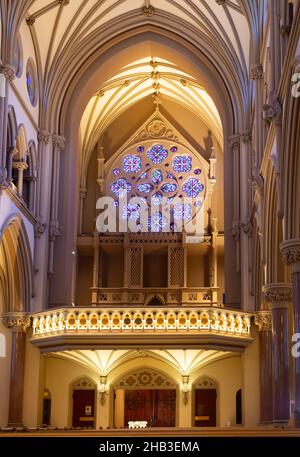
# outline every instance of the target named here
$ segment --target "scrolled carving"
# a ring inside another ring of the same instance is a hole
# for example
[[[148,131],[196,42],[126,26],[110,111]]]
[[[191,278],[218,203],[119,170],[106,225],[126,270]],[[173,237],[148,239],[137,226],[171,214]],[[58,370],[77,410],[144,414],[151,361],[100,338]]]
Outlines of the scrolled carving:
[[[272,313],[269,311],[259,311],[255,314],[254,319],[254,323],[258,328],[259,331],[271,331],[272,329]]]

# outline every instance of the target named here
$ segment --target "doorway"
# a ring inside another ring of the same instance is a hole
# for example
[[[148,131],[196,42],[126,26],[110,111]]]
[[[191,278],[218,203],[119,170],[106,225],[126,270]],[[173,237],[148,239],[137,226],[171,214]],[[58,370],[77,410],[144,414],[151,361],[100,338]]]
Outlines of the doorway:
[[[125,405],[124,423],[126,428],[129,421],[138,421],[143,420],[147,421],[149,427],[175,427],[176,409],[176,389],[137,389],[135,390],[125,390]]]
[[[95,384],[89,378],[83,378],[76,382],[72,386],[72,426],[75,427],[91,428],[95,428],[95,403],[96,391]]]
[[[216,400],[217,396],[216,389],[195,389],[195,414],[194,421],[196,427],[212,427],[216,426]]]

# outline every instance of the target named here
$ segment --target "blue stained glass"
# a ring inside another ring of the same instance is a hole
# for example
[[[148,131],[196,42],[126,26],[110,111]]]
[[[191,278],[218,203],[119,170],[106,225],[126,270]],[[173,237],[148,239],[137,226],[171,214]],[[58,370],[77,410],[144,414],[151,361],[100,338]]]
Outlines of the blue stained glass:
[[[194,206],[196,207],[200,207],[202,203],[200,202],[202,201],[198,200],[194,202]]]
[[[157,169],[152,172],[152,177],[151,179],[154,184],[160,184],[162,182],[163,178],[163,174],[161,170]]]
[[[162,162],[163,160],[167,158],[168,154],[168,153],[166,149],[164,149],[163,145],[157,144],[150,148],[147,153],[147,156],[154,164],[158,164]]]
[[[141,170],[142,166],[141,159],[139,156],[135,155],[128,155],[130,156],[126,156],[123,161],[123,170],[126,172],[138,172]]]
[[[173,183],[166,183],[161,186],[161,190],[165,193],[169,193],[174,192],[177,190],[177,185]]]
[[[113,170],[113,174],[118,175],[120,173],[120,169],[118,168],[114,168]]]
[[[174,219],[179,220],[190,220],[192,217],[192,208],[190,204],[174,204],[173,215],[174,215]]]
[[[137,186],[138,191],[144,193],[150,193],[152,191],[153,187],[151,184],[147,183],[142,183]]]
[[[118,178],[116,182],[111,185],[111,191],[120,197],[124,195],[130,191],[132,186],[130,185],[132,184],[128,183],[126,179],[122,178]]]
[[[137,152],[141,152],[139,153],[144,152],[144,146],[138,146],[137,148]]]
[[[194,171],[194,174],[198,175],[201,174],[201,169],[200,168],[196,168]]]
[[[184,184],[182,188],[185,193],[191,198],[193,198],[197,197],[199,193],[203,191],[204,187],[204,185],[203,184],[199,182],[197,178],[189,178]]]
[[[162,198],[163,198],[161,193],[160,192],[156,192],[156,193],[152,195],[151,200],[152,205],[155,206],[159,206],[161,204]]]
[[[174,175],[168,172],[166,176],[167,176],[168,179],[174,179],[175,181],[176,177]]]
[[[144,172],[140,177],[139,179],[143,179],[147,178],[147,172]]]
[[[191,156],[186,155],[184,156],[175,156],[173,159],[173,168],[175,172],[179,173],[183,172],[187,172],[191,170],[192,166],[192,160]]]
[[[170,149],[170,151],[174,153],[177,152],[178,148],[177,146],[172,146]]]
[[[138,204],[127,204],[127,206],[123,206],[123,213],[122,215],[123,219],[129,219],[138,220],[140,216],[140,205]]]
[[[162,216],[161,212],[156,212],[155,214],[154,212],[148,220],[148,226],[152,232],[158,232],[162,230],[166,225],[167,223],[167,219],[163,216]]]

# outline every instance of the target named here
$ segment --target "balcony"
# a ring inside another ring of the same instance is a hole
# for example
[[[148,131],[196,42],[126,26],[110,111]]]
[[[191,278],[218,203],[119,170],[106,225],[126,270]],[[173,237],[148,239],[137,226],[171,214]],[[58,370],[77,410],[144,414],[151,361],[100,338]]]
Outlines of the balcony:
[[[252,341],[250,330],[252,314],[220,308],[206,307],[196,308],[170,307],[162,309],[146,307],[137,309],[126,307],[84,308],[71,308],[55,309],[44,312],[33,314],[33,330],[31,342],[44,351],[86,348],[92,349],[101,347],[118,348],[154,347],[191,348],[210,348],[224,350],[241,350]]]

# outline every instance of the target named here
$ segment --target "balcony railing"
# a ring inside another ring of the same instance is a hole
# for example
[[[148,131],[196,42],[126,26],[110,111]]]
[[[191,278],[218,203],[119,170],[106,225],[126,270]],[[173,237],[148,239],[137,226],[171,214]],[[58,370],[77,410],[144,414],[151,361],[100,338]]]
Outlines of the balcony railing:
[[[251,314],[237,311],[218,308],[193,308],[185,309],[181,307],[164,309],[153,309],[149,308],[137,309],[116,308],[112,309],[74,308],[55,309],[33,315],[33,340],[43,339],[49,337],[71,335],[87,335],[128,334],[135,335],[148,334],[174,334],[179,335],[196,334],[210,334],[250,339]]]
[[[92,288],[92,290],[95,294],[97,300],[91,304],[101,306],[106,305],[110,306],[119,305],[123,305],[128,306],[132,305],[140,307],[148,304],[152,297],[157,297],[162,306],[207,306],[218,306],[218,287],[199,287],[195,288],[191,287],[187,288],[159,288],[132,288],[128,289],[124,288]]]

